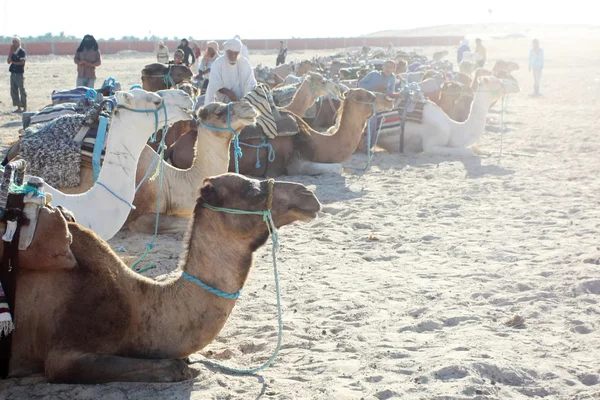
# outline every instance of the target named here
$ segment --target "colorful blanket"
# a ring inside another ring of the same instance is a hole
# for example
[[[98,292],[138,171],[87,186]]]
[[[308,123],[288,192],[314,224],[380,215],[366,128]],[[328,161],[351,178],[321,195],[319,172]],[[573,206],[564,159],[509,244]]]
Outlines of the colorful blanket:
[[[379,134],[383,136],[393,134],[400,132],[404,111],[407,106],[406,101],[403,99],[398,102],[392,110],[378,113],[378,129],[381,129]],[[422,124],[423,112],[425,101],[421,100],[415,100],[408,104],[408,108],[406,110],[405,122],[410,122]]]
[[[270,90],[266,85],[259,83],[255,88],[242,99],[249,102],[258,112],[257,124],[269,138],[273,138],[278,135],[275,114],[279,114],[275,106],[273,98]]]

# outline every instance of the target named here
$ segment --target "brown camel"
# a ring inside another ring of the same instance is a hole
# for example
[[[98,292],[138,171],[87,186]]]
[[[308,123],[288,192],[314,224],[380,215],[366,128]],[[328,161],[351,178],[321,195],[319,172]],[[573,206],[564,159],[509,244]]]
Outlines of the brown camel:
[[[68,223],[63,215],[51,207],[41,209],[34,241],[29,249],[20,252],[20,272],[17,283],[15,330],[13,334],[9,377],[21,377],[43,373],[49,382],[91,384],[110,382],[174,382],[189,379],[194,375],[183,358],[197,352],[213,341],[225,324],[236,302],[211,293],[186,278],[190,276],[224,292],[233,293],[243,288],[253,264],[253,253],[266,243],[270,234],[261,216],[227,214],[205,207],[210,206],[255,211],[271,208],[274,223],[277,228],[299,221],[314,220],[321,206],[315,195],[302,184],[251,180],[235,174],[226,174],[204,180],[188,229],[179,268],[181,276],[167,282],[157,282],[131,271],[106,243],[89,230],[73,222]],[[38,250],[37,243],[42,243],[44,250]]]
[[[173,88],[173,84],[185,92],[193,99],[199,95],[199,90],[194,85],[190,83],[193,74],[190,68],[184,65],[170,65],[159,63],[153,63],[145,66],[142,70],[142,86],[144,90],[155,92],[162,90]],[[194,128],[190,125],[190,121],[182,121],[173,125],[169,128],[165,142],[167,148],[171,145],[176,142],[179,137]],[[157,133],[155,142],[148,141],[148,145],[155,151],[158,151],[158,146],[162,138],[162,128]]]
[[[319,97],[331,94],[338,97],[342,97],[338,86],[331,81],[327,80],[321,75],[317,73],[309,73],[295,92],[290,104],[280,109],[290,111],[299,116],[303,116],[308,109],[312,106]],[[194,159],[194,144],[196,141],[197,130],[190,130],[178,139],[166,150],[164,158],[177,168],[190,168]],[[166,140],[169,141],[175,136],[171,135],[168,131]]]
[[[133,202],[136,209],[130,212],[125,225],[136,232],[154,233],[158,198],[160,192],[160,214],[158,232],[163,233],[181,232],[185,229],[194,209],[196,197],[196,188],[201,185],[204,178],[226,173],[228,168],[230,143],[232,136],[231,132],[209,129],[199,123],[192,159],[194,161],[189,169],[179,169],[162,160],[163,180],[161,188],[159,178],[145,180],[136,193]],[[227,128],[228,112],[230,109],[231,126],[233,130],[239,133],[243,128],[256,122],[257,112],[247,101],[232,102],[230,108],[224,103],[212,103],[199,109],[196,117],[206,125],[219,128]],[[158,154],[146,145],[137,164],[136,177],[136,187],[142,180]],[[153,175],[156,167],[153,167],[148,175]]]
[[[351,157],[357,147],[368,120],[373,114],[374,108],[378,111],[387,111],[392,109],[394,101],[382,94],[375,94],[364,89],[358,88],[348,91],[340,109],[336,125],[329,128],[328,132],[324,134],[314,130],[298,116],[293,115],[299,127],[299,132],[292,136],[279,136],[268,141],[275,153],[275,159],[269,164],[268,159],[268,150],[264,148],[259,150],[260,169],[256,168],[257,157],[255,150],[247,147],[241,147],[245,154],[239,161],[239,170],[241,174],[253,176],[262,175],[270,176],[289,175],[317,175],[325,173],[340,173],[342,169],[340,163]],[[262,143],[262,139],[240,139],[245,143],[256,146]],[[233,153],[230,156],[229,171],[235,171]]]

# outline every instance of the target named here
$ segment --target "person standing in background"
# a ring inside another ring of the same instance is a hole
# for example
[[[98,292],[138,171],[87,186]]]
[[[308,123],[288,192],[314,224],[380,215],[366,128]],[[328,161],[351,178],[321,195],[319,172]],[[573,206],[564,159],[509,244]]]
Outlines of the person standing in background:
[[[169,61],[169,51],[168,47],[164,45],[163,41],[159,41],[157,44],[157,61],[160,63],[167,64]]]
[[[10,79],[10,91],[13,105],[18,108],[12,112],[14,113],[21,113],[26,111],[26,101],[27,95],[24,86],[24,69],[26,58],[26,52],[21,46],[20,38],[14,37],[12,40],[12,45],[10,49],[7,61],[9,65]]]
[[[542,70],[544,66],[544,50],[540,47],[538,39],[534,39],[532,43],[532,48],[529,55],[529,71],[533,70],[534,82],[534,93],[531,94],[531,96],[539,96],[540,82],[541,78]]]
[[[280,41],[280,47],[278,55],[276,61],[276,66],[278,66],[282,64],[285,64],[285,60],[287,55],[287,47],[284,46],[284,42],[282,41]]]
[[[177,48],[177,49],[181,49],[184,53],[184,58],[183,62],[186,66],[190,67],[191,65],[195,63],[196,59],[194,52],[189,45],[189,43],[187,39],[183,38],[180,44]],[[189,59],[189,58],[191,55],[191,63]]]
[[[459,64],[462,62],[463,58],[463,54],[468,51],[469,53],[470,51],[470,49],[468,45],[468,41],[465,39],[463,39],[460,44],[460,46],[457,51],[457,63]]]
[[[476,41],[475,55],[476,61],[478,67],[483,67],[486,61],[487,56],[487,52],[486,48],[482,45],[482,42],[480,38],[477,38]]]
[[[97,67],[101,65],[101,56],[98,45],[95,39],[92,35],[86,34],[76,51],[74,58],[74,61],[77,66],[77,75],[76,86],[78,87],[82,86],[90,88],[94,88],[96,77],[95,71]]]

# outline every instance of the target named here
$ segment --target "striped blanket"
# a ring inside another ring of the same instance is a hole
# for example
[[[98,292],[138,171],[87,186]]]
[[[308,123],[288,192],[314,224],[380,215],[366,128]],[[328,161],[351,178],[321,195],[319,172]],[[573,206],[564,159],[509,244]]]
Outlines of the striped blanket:
[[[24,129],[32,125],[40,123],[48,122],[57,118],[63,115],[68,115],[75,114],[82,111],[78,110],[75,103],[64,103],[52,106],[46,107],[38,112],[24,112],[22,115],[22,123]]]
[[[66,90],[54,90],[51,95],[52,104],[57,105],[55,104],[68,103],[76,103],[83,98],[84,98],[89,88],[85,87],[77,87],[77,88]]]
[[[270,89],[265,85],[260,83],[242,99],[248,102],[258,111],[259,115],[257,118],[257,124],[269,138],[273,138],[277,136],[276,116],[279,117],[279,113],[276,108],[274,102]]]
[[[378,129],[380,129],[380,135],[383,136],[399,132],[401,128],[402,118],[406,104],[406,100],[403,99],[396,103],[396,104],[392,110],[378,113]],[[410,122],[422,124],[423,112],[425,101],[421,100],[417,100],[410,103],[406,111],[406,122]],[[380,124],[382,120],[384,124]]]

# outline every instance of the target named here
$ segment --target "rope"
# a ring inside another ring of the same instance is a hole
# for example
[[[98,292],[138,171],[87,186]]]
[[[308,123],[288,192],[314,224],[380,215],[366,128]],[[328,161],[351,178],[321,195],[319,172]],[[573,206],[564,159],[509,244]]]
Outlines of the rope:
[[[234,151],[235,167],[236,173],[240,174],[239,173],[239,160],[243,155],[242,151],[239,145],[239,136],[235,130],[231,126],[231,107],[232,103],[230,102],[227,106],[227,127],[225,128],[217,127],[209,125],[200,120],[199,121],[202,126],[208,129],[219,131],[229,131],[233,135],[234,139]]]
[[[273,221],[271,213],[273,198],[274,179],[268,179],[269,191],[267,201],[267,209],[262,211],[249,211],[211,206],[207,204],[203,204],[204,207],[214,211],[222,212],[239,215],[258,215],[262,216],[265,223],[272,238],[272,256],[277,303],[278,323],[278,337],[276,346],[274,351],[270,358],[264,363],[257,367],[242,369],[228,366],[209,360],[195,361],[202,362],[221,369],[227,372],[238,374],[250,374],[261,371],[270,366],[277,356],[280,350],[283,336],[283,328],[281,298],[277,263],[276,252],[279,247],[279,243],[277,230]]]
[[[221,291],[206,284],[199,279],[192,276],[187,273],[188,272],[182,271],[182,277],[196,284],[201,287],[205,290],[218,296],[227,299],[237,299],[241,294],[241,290],[234,293],[229,293]]]
[[[268,150],[267,158],[269,163],[272,163],[275,159],[275,152],[271,144],[267,142],[266,136],[262,136],[263,142],[258,145],[253,145],[243,142],[239,142],[239,144],[248,147],[256,149],[256,158],[257,160],[255,166],[257,169],[261,167],[260,160],[260,148],[266,147]]]
[[[151,142],[156,141],[156,136],[159,130],[158,115],[161,109],[163,110],[165,119],[164,125],[162,129],[162,136],[158,150],[150,166],[146,172],[142,180],[135,189],[136,193],[147,178],[155,163],[158,159],[160,154],[161,161],[164,158],[165,142],[169,126],[168,125],[168,116],[164,100],[159,107],[155,110],[125,108],[130,111],[143,113],[153,112],[155,117],[155,131],[151,137]],[[160,162],[154,176],[149,179],[153,180],[158,173],[159,179],[159,185],[157,197],[157,205],[155,226],[154,235],[150,242],[146,243],[146,248],[140,257],[132,264],[131,269],[141,274],[146,271],[155,267],[154,263],[148,266],[137,270],[135,268],[146,256],[150,250],[154,247],[154,243],[158,235],[158,229],[160,212],[161,196],[161,191],[163,180],[163,163],[164,162]]]
[[[115,197],[127,205],[132,209],[136,209],[136,207],[131,203],[125,200],[121,197],[100,181],[96,181],[95,183],[103,187]]]
[[[508,95],[505,94],[502,98],[501,112],[500,121],[500,127],[501,135],[500,148],[498,158],[498,164],[500,163],[502,155],[503,149],[503,139],[505,128],[504,117],[506,109],[507,111],[509,99]]]

